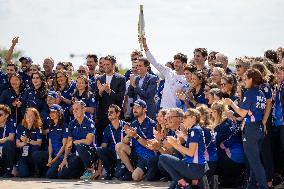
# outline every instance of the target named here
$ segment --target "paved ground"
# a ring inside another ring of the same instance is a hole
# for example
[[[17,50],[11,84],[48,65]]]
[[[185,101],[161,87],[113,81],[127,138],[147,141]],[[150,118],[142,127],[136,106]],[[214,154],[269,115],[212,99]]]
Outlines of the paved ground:
[[[149,188],[158,189],[162,188],[165,189],[170,184],[166,182],[138,182],[140,183],[132,182],[122,182],[115,180],[110,181],[98,180],[90,182],[78,180],[57,180],[39,179],[35,179],[31,178],[27,179],[18,179],[20,178],[5,180],[1,178],[0,179],[0,189],[69,189],[73,188],[80,189],[86,189],[90,188],[95,189],[128,189],[132,188],[139,189],[151,189]]]

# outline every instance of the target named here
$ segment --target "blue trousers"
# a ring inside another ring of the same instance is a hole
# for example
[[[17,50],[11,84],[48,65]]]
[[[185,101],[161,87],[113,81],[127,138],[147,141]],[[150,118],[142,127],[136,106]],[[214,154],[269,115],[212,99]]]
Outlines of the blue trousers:
[[[51,167],[47,167],[46,165],[48,162],[48,152],[46,151],[38,151],[34,152],[32,156],[33,156],[34,161],[35,165],[35,169],[39,170],[42,175],[46,175],[46,177],[50,179],[54,179],[58,178],[58,168],[62,161],[62,158],[59,158]]]
[[[250,171],[250,177],[247,188],[250,189],[256,189],[258,188],[263,189],[267,189],[268,187],[264,168],[262,164],[260,156],[261,152],[261,148],[264,137],[264,132],[262,124],[260,122],[256,122],[254,123],[246,124],[244,128],[243,135],[243,143],[244,151],[249,163]]]
[[[18,176],[21,177],[28,177],[32,175],[33,175],[34,171],[34,162],[32,156],[33,153],[40,150],[40,146],[30,146],[29,151],[29,152],[28,156],[21,156],[18,161],[17,164]]]
[[[116,166],[117,158],[116,152],[108,148],[97,148],[98,158],[103,161],[102,162],[104,167],[104,169],[105,169],[107,173],[114,173],[115,171]]]
[[[189,180],[198,179],[202,178],[205,174],[205,165],[193,164],[189,164],[182,160],[174,156],[168,154],[164,154],[159,157],[159,163],[163,168],[164,170],[168,172],[174,182],[176,182],[183,178],[184,179]]]
[[[2,158],[0,158],[0,167],[12,170],[13,165],[15,160],[16,154],[16,147],[15,142],[11,141],[6,141],[6,142],[2,144]]]
[[[96,149],[93,147],[81,144],[75,146],[77,153],[78,151],[78,156],[75,155],[77,154],[71,154],[68,158],[68,167],[69,168],[65,167],[58,173],[58,178],[61,179],[66,179],[77,178],[81,176],[86,168],[90,168],[95,164],[97,160],[97,156]]]

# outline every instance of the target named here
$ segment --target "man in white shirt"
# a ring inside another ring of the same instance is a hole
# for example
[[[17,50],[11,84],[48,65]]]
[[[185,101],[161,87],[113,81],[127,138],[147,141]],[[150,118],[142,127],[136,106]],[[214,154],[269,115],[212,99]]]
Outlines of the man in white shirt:
[[[176,104],[176,99],[175,94],[177,90],[182,88],[183,86],[187,84],[187,82],[184,76],[183,71],[184,66],[187,62],[187,56],[181,53],[176,54],[174,57],[174,70],[173,70],[166,66],[159,63],[158,63],[149,50],[146,42],[146,38],[141,38],[142,42],[146,55],[147,58],[150,62],[165,78],[165,82],[161,101],[161,108],[173,108],[177,107]]]

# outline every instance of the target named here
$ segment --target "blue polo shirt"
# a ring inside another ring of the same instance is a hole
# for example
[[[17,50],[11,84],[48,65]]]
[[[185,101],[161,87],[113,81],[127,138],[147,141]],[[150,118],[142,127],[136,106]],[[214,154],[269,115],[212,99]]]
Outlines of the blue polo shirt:
[[[18,96],[13,89],[9,88],[5,90],[4,90],[1,95],[0,98],[0,104],[4,104],[8,105],[11,109],[11,113],[10,117],[16,120],[16,110],[18,113],[18,120],[21,120],[21,116],[19,115],[21,112],[22,107],[17,108],[11,104],[17,100],[15,99],[19,99],[22,103],[23,102],[22,95],[23,97],[23,93],[22,90]]]
[[[83,120],[82,124],[79,124],[77,120],[75,119],[69,123],[68,132],[68,137],[72,137],[73,141],[77,140],[86,139],[86,136],[90,133],[95,135],[95,125],[94,121],[90,119],[86,116],[85,116]],[[89,146],[94,146],[95,142],[93,140],[93,143]]]
[[[208,104],[208,100],[206,99],[205,98],[204,87],[201,87],[199,91],[197,92],[199,93],[193,93],[193,97],[194,99],[197,103],[198,104]],[[190,107],[195,108],[195,107],[192,102],[189,101],[189,103]]]
[[[245,161],[245,157],[242,142],[241,131],[236,123],[235,123],[230,119],[226,119],[221,123],[214,128],[215,133],[216,137],[216,141],[218,150],[225,150],[226,153],[229,158],[234,161],[238,163],[244,163]]]
[[[0,96],[4,90],[8,88],[8,79],[6,74],[0,70]]]
[[[141,125],[138,121],[138,120],[133,121],[130,126],[131,127],[136,129],[138,135],[143,138],[146,139],[153,139],[154,137],[153,132],[153,128],[157,127],[156,126],[156,123],[151,119],[148,117],[146,117]],[[133,138],[132,141],[132,146],[135,151],[140,158],[147,160],[155,156],[155,153],[152,151],[141,145],[137,140]]]
[[[61,127],[55,126],[54,128],[50,129],[49,136],[50,141],[51,139],[52,150],[53,148],[52,156],[55,157],[58,153],[60,150],[62,146],[62,141],[63,139],[68,137],[68,130],[67,126],[63,125],[65,126]]]
[[[272,97],[272,87],[269,83],[265,83],[260,85],[260,89],[263,93],[266,99],[271,99]]]
[[[30,130],[21,125],[18,125],[16,131],[16,139],[19,140],[20,140],[21,136],[28,136],[26,137],[30,140],[38,141],[36,140],[42,140],[42,130],[38,128],[39,129],[35,128],[31,128]],[[30,143],[29,146],[32,146]]]
[[[261,91],[259,86],[257,86],[247,90],[244,94],[243,102],[241,103],[240,108],[247,110],[249,111],[245,117],[245,122],[246,124],[254,122],[261,122],[264,114],[264,110],[266,105],[266,99],[262,91]]]
[[[23,85],[24,88],[30,88],[31,78],[27,73],[28,72],[24,72],[20,71],[21,72],[18,72],[21,77],[22,77]]]
[[[192,157],[187,155],[185,155],[184,159],[182,160],[189,164],[193,163],[198,164],[206,164],[205,153],[205,142],[204,133],[202,129],[199,125],[194,125],[193,127],[188,130],[188,139],[187,139],[185,147],[188,148],[190,143],[198,143],[197,148],[193,156]]]
[[[126,136],[125,132],[124,132],[123,128],[126,123],[125,121],[120,120],[120,125],[118,129],[115,129],[111,124],[111,122],[104,130],[103,136],[102,143],[106,143],[107,144],[107,148],[113,151],[115,151],[115,145],[120,142],[122,142],[124,136]]]
[[[274,122],[275,126],[280,127],[278,126],[283,126],[284,124],[284,115],[283,108],[284,104],[282,104],[283,100],[282,101],[280,100],[284,98],[284,96],[281,95],[281,93],[284,89],[284,83],[283,81],[280,85],[280,87],[276,89],[275,101],[274,106],[273,114]]]
[[[89,76],[90,87],[90,91],[93,92],[95,91],[96,87],[96,78],[93,76]]]
[[[49,110],[46,100],[47,95],[43,96],[44,97],[39,97],[39,95],[37,95],[37,91],[34,89],[32,88],[23,93],[23,97],[22,106],[25,108],[29,107],[33,107],[37,109],[40,113],[43,112],[48,112]]]
[[[62,97],[66,98],[64,99],[72,100],[72,95],[74,91],[72,90],[70,85],[65,85],[64,89],[61,91],[59,91]],[[65,103],[66,102],[61,101],[59,105],[64,109],[64,108],[68,108],[69,109],[70,107],[71,106]]]
[[[160,106],[162,97],[163,91],[165,80],[160,80],[159,85],[157,89],[157,92],[154,98],[157,106],[157,110],[158,112],[161,108]]]
[[[4,138],[9,136],[9,134],[15,134],[16,132],[16,124],[13,120],[8,118],[8,120],[7,120],[5,125],[3,126],[5,127],[0,127],[0,139]],[[1,147],[4,144],[0,144]]]
[[[204,133],[205,139],[206,150],[205,153],[205,157],[207,161],[216,161],[218,160],[217,149],[216,142],[216,138],[214,132],[214,131],[210,130],[212,129],[206,127],[202,127]]]

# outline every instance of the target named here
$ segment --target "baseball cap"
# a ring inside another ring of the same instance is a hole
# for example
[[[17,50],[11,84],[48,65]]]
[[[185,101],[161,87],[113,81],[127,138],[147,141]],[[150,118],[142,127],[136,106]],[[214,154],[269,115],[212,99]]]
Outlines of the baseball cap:
[[[140,99],[139,99],[135,101],[134,104],[135,105],[139,106],[143,108],[147,108],[146,102]]]
[[[62,107],[61,106],[57,104],[53,104],[52,106],[51,104],[50,111],[50,112],[55,111],[62,111]]]
[[[55,91],[49,91],[48,94],[48,96],[54,98],[58,98],[59,96],[59,94]]]
[[[26,60],[30,63],[33,63],[32,59],[29,57],[26,56],[22,57],[18,60],[21,62],[24,60]]]

